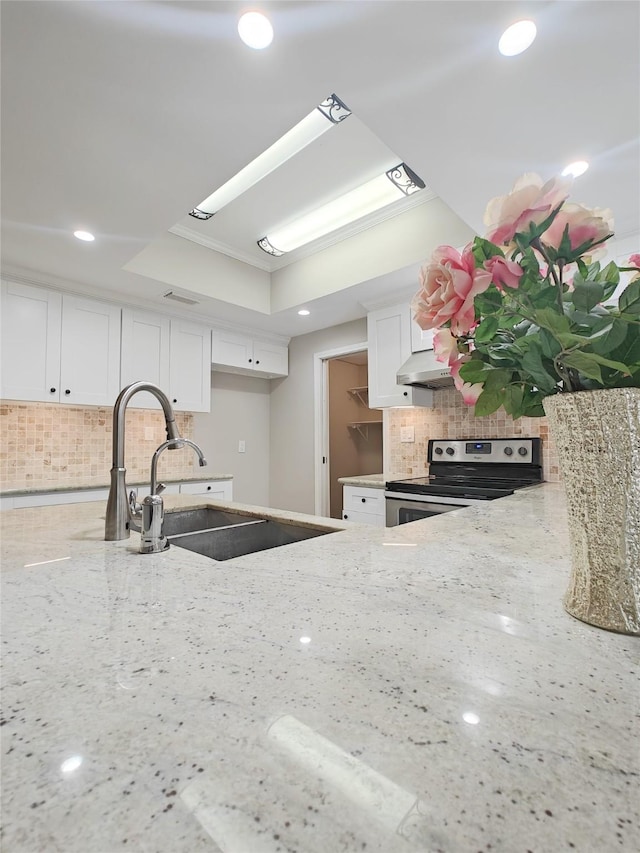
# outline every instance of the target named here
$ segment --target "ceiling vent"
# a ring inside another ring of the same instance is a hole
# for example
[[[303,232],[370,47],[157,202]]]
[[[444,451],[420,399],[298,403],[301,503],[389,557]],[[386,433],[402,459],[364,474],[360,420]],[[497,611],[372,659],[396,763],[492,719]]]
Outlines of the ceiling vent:
[[[163,294],[163,298],[190,305],[195,305],[200,303],[198,301],[184,295],[180,294],[174,290],[170,290]]]

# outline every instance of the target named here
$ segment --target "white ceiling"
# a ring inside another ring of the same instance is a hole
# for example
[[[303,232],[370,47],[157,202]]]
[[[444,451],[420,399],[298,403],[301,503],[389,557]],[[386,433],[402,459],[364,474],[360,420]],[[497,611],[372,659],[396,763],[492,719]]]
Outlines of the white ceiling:
[[[34,280],[169,311],[163,295],[170,287],[194,295],[199,304],[181,314],[232,322],[291,336],[364,316],[367,305],[416,290],[419,264],[440,241],[458,245],[483,229],[482,215],[489,197],[506,193],[520,173],[533,170],[548,178],[574,159],[589,159],[592,168],[574,184],[573,201],[613,209],[618,237],[640,232],[640,5],[636,2],[523,2],[366,0],[262,3],[276,30],[271,48],[253,52],[238,40],[235,23],[245,4],[221,2],[29,2],[2,0],[2,250],[4,271]],[[271,264],[254,242],[282,221],[349,189],[402,160],[428,184],[420,201],[394,208],[395,219],[349,230]],[[334,91],[354,114],[207,223],[198,222],[186,213],[280,137]],[[495,48],[506,25],[525,15],[535,18],[539,36],[527,53],[507,60]],[[82,244],[71,235],[79,227],[96,233],[96,243]],[[296,314],[303,304],[313,312],[304,319]],[[200,242],[185,239],[186,227]]]

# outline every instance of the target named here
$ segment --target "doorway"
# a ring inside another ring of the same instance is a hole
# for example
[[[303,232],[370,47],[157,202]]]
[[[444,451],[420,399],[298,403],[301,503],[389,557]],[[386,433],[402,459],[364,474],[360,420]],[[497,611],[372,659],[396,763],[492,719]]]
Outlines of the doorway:
[[[379,473],[383,472],[383,434],[382,411],[368,408],[368,356],[366,343],[338,350],[316,354],[316,428],[317,432],[316,451],[316,514],[336,518],[342,518],[342,484],[338,483],[339,478]]]

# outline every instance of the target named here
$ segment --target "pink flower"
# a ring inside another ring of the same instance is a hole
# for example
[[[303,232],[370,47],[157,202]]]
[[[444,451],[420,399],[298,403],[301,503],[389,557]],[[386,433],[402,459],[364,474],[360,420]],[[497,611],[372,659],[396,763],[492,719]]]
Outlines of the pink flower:
[[[518,179],[509,195],[492,199],[487,206],[484,216],[484,222],[488,227],[487,239],[499,245],[510,244],[516,233],[527,232],[531,224],[539,225],[567,199],[572,179],[556,177],[543,184],[542,180],[536,173],[527,173]]]
[[[640,253],[635,253],[630,256],[627,263],[627,266],[632,266],[636,267],[640,269]]]
[[[451,365],[451,374],[454,380],[454,384],[457,390],[461,393],[463,400],[466,405],[473,406],[482,392],[484,384],[480,383],[472,384],[464,381],[459,374],[460,369],[463,363],[468,360],[470,356],[462,355],[455,363]]]
[[[493,256],[485,262],[484,268],[491,273],[492,281],[501,291],[504,286],[511,288],[518,288],[524,271],[520,265],[514,261],[510,261],[500,256]]]
[[[434,351],[437,360],[450,365],[459,358],[458,343],[458,339],[450,333],[452,332],[447,328],[437,330],[433,337]]]
[[[436,249],[429,262],[420,270],[420,280],[421,288],[414,298],[413,307],[415,320],[422,329],[437,328],[450,321],[453,334],[464,334],[470,330],[475,321],[474,297],[488,288],[491,282],[491,275],[483,269],[476,269],[470,243],[461,253],[449,246],[441,246]]]
[[[613,219],[612,212],[608,209],[595,209],[591,210],[580,205],[567,203],[559,212],[550,226],[541,237],[541,241],[546,245],[558,250],[560,246],[564,232],[567,227],[571,251],[574,252],[584,246],[583,252],[587,252],[591,247],[601,243],[613,233]]]

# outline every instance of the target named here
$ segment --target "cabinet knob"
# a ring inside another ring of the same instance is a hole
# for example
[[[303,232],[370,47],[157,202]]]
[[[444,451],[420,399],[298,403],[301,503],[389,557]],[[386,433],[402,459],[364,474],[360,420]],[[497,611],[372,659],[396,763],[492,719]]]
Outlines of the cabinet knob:
[[[261,362],[258,360],[256,360],[256,364],[258,364]]]
[[[207,491],[210,491],[212,488],[213,487],[209,485],[208,487],[207,485]]]
[[[366,502],[366,498],[363,497],[361,500],[363,504],[364,503]]]
[[[66,389],[65,391],[65,395],[70,395],[71,392],[70,389]]]
[[[252,359],[250,357],[248,360],[249,363],[252,363]]]
[[[345,512],[343,515],[343,519],[347,520],[348,518],[348,516]]]
[[[174,398],[173,401],[174,404],[178,402],[176,398]]]
[[[408,396],[408,392],[406,391],[404,391],[403,394],[403,396],[407,397]]]
[[[55,387],[51,387],[50,389],[50,393],[54,393],[56,392],[56,388]]]

